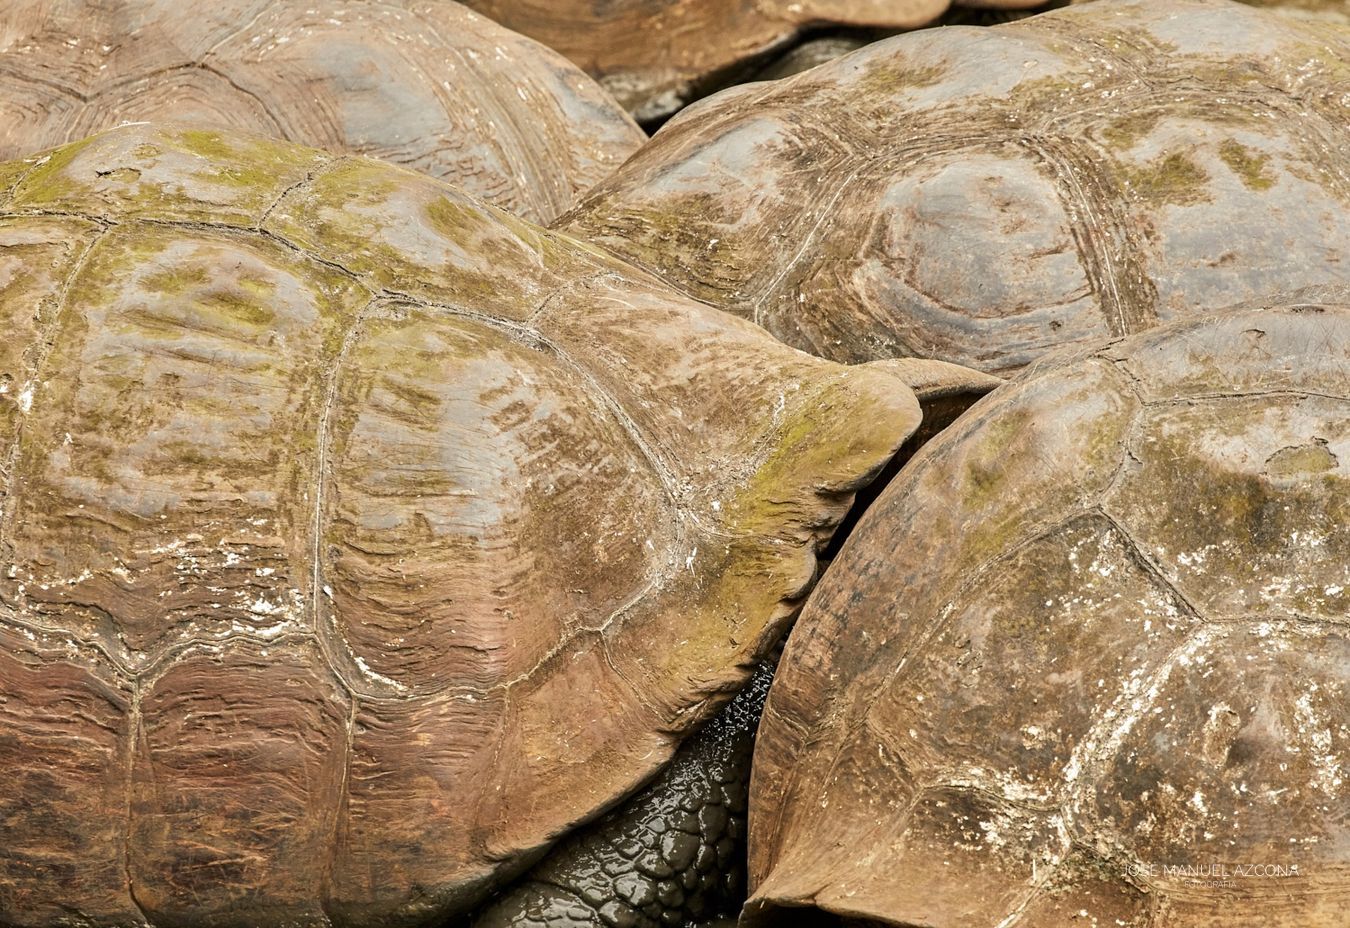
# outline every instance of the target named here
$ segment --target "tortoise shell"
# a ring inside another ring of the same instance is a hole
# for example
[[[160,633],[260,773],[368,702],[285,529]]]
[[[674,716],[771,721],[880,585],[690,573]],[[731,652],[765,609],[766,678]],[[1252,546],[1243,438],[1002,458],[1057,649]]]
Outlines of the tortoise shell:
[[[1328,24],[1311,24],[1223,0],[1101,0],[1003,26],[933,30],[891,38],[787,80],[735,88],[688,108],[559,223],[705,300],[759,322],[791,345],[848,363],[904,354],[940,358],[995,373],[1016,370],[1053,346],[1124,334],[1277,291],[1350,279],[1350,31]]]
[[[580,194],[614,170],[646,137],[602,89],[560,55],[447,0],[306,0],[217,0],[208,4],[186,4],[176,0],[10,0],[0,21],[0,160],[14,159],[130,121],[173,121],[267,135],[327,149],[379,157],[439,177],[527,219],[548,222],[571,205]]]
[[[785,46],[805,28],[826,25],[907,29],[933,23],[947,10],[953,0],[607,0],[465,0],[466,5],[559,51],[593,75],[636,117],[645,121],[671,114],[690,98],[697,85],[741,63]],[[1003,9],[1034,7],[1044,0],[984,0],[970,5]]]
[[[770,693],[753,762],[750,820],[752,896],[743,925],[777,924],[774,913],[806,906],[866,925],[1204,928],[1344,926],[1350,895],[1350,361],[1350,299],[1338,303],[1222,312],[1035,365],[925,446],[860,521],[797,622]],[[795,911],[793,924],[836,924]]]
[[[0,913],[16,925],[389,925],[419,923],[465,909],[577,823],[596,815],[658,771],[682,735],[712,712],[781,633],[814,578],[817,545],[919,420],[915,396],[884,369],[835,367],[790,349],[744,321],[695,303],[581,245],[484,206],[446,184],[375,161],[213,131],[129,126],[0,169],[0,316],[8,336],[0,346],[0,771]]]
[[[1328,21],[1350,26],[1350,9],[1345,0],[1241,0],[1241,2],[1257,7],[1266,8],[1279,13],[1315,21]],[[1072,3],[1097,2],[1095,0],[1068,0]]]

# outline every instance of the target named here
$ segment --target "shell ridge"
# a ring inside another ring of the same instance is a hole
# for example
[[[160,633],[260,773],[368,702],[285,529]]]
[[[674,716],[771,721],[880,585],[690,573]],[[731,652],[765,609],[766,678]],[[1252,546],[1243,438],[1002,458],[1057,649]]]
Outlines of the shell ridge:
[[[14,492],[15,468],[20,456],[27,422],[48,362],[53,352],[62,321],[68,312],[72,287],[83,271],[96,247],[106,239],[111,231],[109,225],[91,217],[90,221],[101,226],[82,250],[67,272],[50,319],[39,336],[36,344],[37,354],[31,366],[31,375],[23,389],[29,391],[28,407],[16,425],[14,436],[0,461],[0,472],[7,477],[3,497],[0,497],[0,555],[7,555],[12,546],[11,535],[15,512],[10,504]]]
[[[178,63],[163,65],[150,70],[114,80],[100,86],[89,94],[85,102],[92,102],[110,93],[132,85],[153,83],[158,78],[179,73],[191,73],[202,68],[196,62],[182,61]],[[218,68],[211,71],[218,74]]]
[[[32,616],[20,616],[19,611],[9,604],[0,603],[0,624],[14,629],[25,635],[40,635],[62,638],[77,647],[87,648],[95,652],[126,679],[135,679],[138,672],[129,665],[119,656],[109,649],[107,642],[98,638],[86,638],[75,633],[55,626],[51,627],[34,621]]]
[[[1096,506],[1097,511],[1121,536],[1128,554],[1149,578],[1162,587],[1164,592],[1174,597],[1184,606],[1187,617],[1196,623],[1209,623],[1208,619],[1203,612],[1166,574],[1160,565],[1150,557],[1132,533],[1128,525],[1117,515],[1111,511],[1107,502],[1103,499]]]
[[[790,259],[784,262],[779,272],[762,287],[751,308],[751,320],[757,324],[764,325],[764,305],[790,273],[805,258],[808,248],[813,244],[817,234],[827,221],[833,217],[834,208],[856,180],[863,168],[863,164],[856,164],[843,180],[836,184],[832,195],[816,212],[815,222],[806,230],[795,252]]]
[[[595,635],[602,648],[607,662],[611,657],[603,636],[612,626],[614,622],[619,621],[649,594],[658,589],[676,572],[669,562],[669,557],[651,561],[659,565],[648,577],[646,584],[634,590],[631,596],[608,614],[598,625],[578,627],[569,631],[534,664],[512,678],[497,683],[483,691],[469,690],[480,697],[499,691],[507,695],[517,686],[529,682],[541,669],[554,660],[577,639],[587,635]],[[688,525],[681,520],[674,538],[667,546],[667,551],[678,550],[686,543]],[[620,675],[635,692],[642,692],[628,678]]]
[[[225,68],[201,62],[194,65],[185,66],[185,70],[198,70],[215,76],[229,84],[233,89],[255,101],[261,114],[272,124],[274,131],[266,134],[289,140],[292,136],[284,120],[272,110],[266,98],[242,85]]]
[[[196,634],[196,626],[189,619],[186,629],[180,632],[177,640],[157,644],[144,663],[136,668],[128,667],[126,672],[146,686],[153,687],[176,663],[183,656],[195,650],[211,649],[217,650],[237,641],[264,646],[272,645],[313,643],[316,637],[311,629],[292,630],[270,637],[255,630],[230,629],[216,636],[202,637]]]
[[[60,96],[71,98],[80,103],[87,104],[98,96],[97,91],[89,92],[45,78],[35,73],[26,72],[21,75],[11,75],[18,81],[23,84],[40,86],[56,92]]]
[[[340,674],[334,671],[334,675],[348,692],[348,712],[344,728],[342,765],[329,811],[331,822],[328,838],[324,845],[325,859],[322,875],[322,881],[317,893],[319,908],[330,926],[341,925],[341,920],[335,916],[333,904],[333,875],[337,867],[337,860],[343,824],[348,806],[349,785],[354,748],[356,720],[359,696],[350,690]]]
[[[279,193],[272,203],[265,207],[252,229],[261,233],[275,210],[289,197],[293,194],[300,195],[305,188],[309,186],[328,170],[336,168],[350,160],[350,156],[342,155],[326,160],[306,173],[303,177],[287,187]]]
[[[475,98],[481,103],[489,103],[496,112],[496,124],[512,126],[515,135],[504,133],[496,136],[497,149],[509,162],[516,180],[528,171],[530,183],[519,189],[520,198],[531,203],[532,213],[542,224],[557,215],[560,209],[568,205],[567,196],[555,197],[554,185],[546,183],[550,172],[542,170],[538,159],[533,156],[530,147],[519,144],[528,132],[532,137],[537,134],[512,118],[513,107],[505,104],[499,91],[503,83],[484,74],[473,59],[452,43],[446,42],[437,27],[428,21],[420,11],[410,9],[408,13],[455,57],[459,60],[462,67],[476,76],[480,94]],[[427,83],[440,100],[445,100],[445,88],[428,76]],[[420,65],[400,52],[400,56],[413,68],[426,76]],[[519,92],[520,83],[512,85]],[[547,185],[548,194],[542,192]]]
[[[330,479],[332,435],[331,428],[342,372],[353,344],[358,340],[360,331],[371,310],[380,300],[379,295],[373,295],[348,323],[330,369],[323,372],[322,400],[316,425],[314,499],[310,528],[309,552],[311,564],[308,617],[310,631],[316,639],[330,671],[354,703],[358,692],[351,680],[357,680],[376,692],[397,690],[359,664],[337,626],[337,619],[332,610],[322,608],[326,598],[323,546],[328,483]]]
[[[11,183],[7,185],[3,194],[0,194],[0,209],[5,209],[7,215],[10,208],[10,204],[18,189],[29,179],[30,175],[45,164],[46,157],[36,156],[29,160],[28,167],[19,173]]]
[[[132,853],[135,814],[134,807],[134,773],[137,747],[142,739],[141,699],[143,686],[139,674],[132,674],[131,679],[132,697],[128,712],[128,735],[124,766],[125,788],[125,813],[122,822],[124,828],[121,864],[126,882],[127,897],[146,926],[154,926],[155,922],[150,916],[146,907],[137,896],[133,874]]]
[[[603,280],[619,280],[619,275],[612,269],[602,269],[564,283],[541,299],[534,309],[522,324],[524,328],[534,333],[537,339],[541,333],[540,323],[547,318],[555,303],[560,303],[575,292],[587,290],[591,285]]]
[[[1270,390],[1239,390],[1187,394],[1185,398],[1161,398],[1146,400],[1142,405],[1151,408],[1179,408],[1193,405],[1195,401],[1221,400],[1252,398],[1284,397],[1291,398],[1319,398],[1339,403],[1350,402],[1350,394],[1334,394],[1311,390],[1297,390],[1277,388]]]
[[[1140,263],[1144,252],[1135,230],[1137,226],[1119,197],[1097,191],[1110,191],[1103,152],[1093,151],[1094,157],[1077,157],[1073,149],[1080,145],[1094,148],[1080,133],[1061,147],[1053,138],[1033,137],[1023,139],[1023,145],[1050,164],[1055,187],[1069,216],[1080,216],[1083,221],[1070,223],[1070,230],[1079,254],[1079,263],[1097,300],[1098,306],[1113,336],[1126,335],[1156,323],[1156,293]],[[1090,189],[1084,182],[1085,176],[1093,182]]]
[[[198,61],[203,63],[224,46],[237,39],[250,30],[265,16],[274,11],[275,2],[268,2],[261,6],[256,14],[236,29],[231,31],[200,53],[197,57]]]
[[[1133,31],[1101,28],[1089,17],[1034,17],[1009,26],[995,28],[1012,28],[1035,35],[1045,49],[1050,52],[1055,41],[1077,46],[1083,59],[1090,59],[1091,55],[1082,53],[1089,49],[1111,60],[1114,65],[1129,72],[1131,80],[1154,86],[1158,73],[1169,69],[1167,56],[1158,54],[1158,47],[1148,42],[1138,43]],[[1121,50],[1122,45],[1129,49],[1133,54]]]
[[[581,378],[585,390],[608,411],[638,448],[660,480],[668,502],[677,518],[683,523],[687,521],[702,525],[699,515],[690,511],[681,497],[674,470],[640,426],[627,412],[619,401],[609,393],[590,369],[575,358],[559,344],[541,333],[502,321],[505,327],[529,333],[541,345],[545,347]]]

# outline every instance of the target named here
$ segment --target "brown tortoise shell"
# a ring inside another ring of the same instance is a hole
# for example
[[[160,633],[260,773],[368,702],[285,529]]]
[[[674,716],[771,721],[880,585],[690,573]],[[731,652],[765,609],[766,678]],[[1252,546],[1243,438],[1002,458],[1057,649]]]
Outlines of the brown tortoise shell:
[[[862,485],[918,424],[915,395],[885,370],[833,366],[790,349],[744,321],[694,303],[591,249],[480,204],[446,184],[378,162],[212,131],[131,126],[0,168],[0,553],[0,920],[9,925],[388,925],[421,923],[465,909],[577,823],[594,816],[659,770],[677,742],[746,678],[750,664],[777,639],[814,578],[816,551]]]
[[[951,0],[466,0],[467,5],[514,29],[557,49],[601,81],[625,107],[642,120],[666,115],[678,108],[694,86],[744,61],[784,46],[805,28],[825,25],[909,29],[935,22],[951,5]],[[966,5],[1003,9],[1021,9],[1036,6],[1044,0],[981,0]]]
[[[428,173],[530,220],[549,222],[634,151],[646,138],[608,94],[560,55],[448,0],[219,0],[203,3],[162,0],[7,0],[0,22],[0,159],[17,158],[127,122],[172,120],[204,127],[252,132],[328,149],[377,157]]]
[[[750,821],[752,896],[743,925],[819,924],[804,907],[860,925],[1047,928],[1088,925],[1140,928],[1340,928],[1350,905],[1350,401],[1350,301],[1219,313],[1042,362],[985,399],[922,450],[862,518],[794,627],[768,700],[753,763]]]
[[[1282,14],[1315,21],[1332,22],[1350,26],[1350,7],[1345,0],[1239,0],[1244,3],[1255,7],[1268,9]],[[1097,2],[1095,0],[1070,0],[1071,3]]]
[[[1313,24],[1223,0],[1100,0],[1004,26],[931,30],[892,38],[786,80],[737,87],[688,108],[557,225],[654,272],[700,298],[754,320],[795,346],[846,363],[902,355],[940,358],[995,373],[1016,370],[1053,346],[1123,333],[1278,291],[1350,279],[1350,29]]]

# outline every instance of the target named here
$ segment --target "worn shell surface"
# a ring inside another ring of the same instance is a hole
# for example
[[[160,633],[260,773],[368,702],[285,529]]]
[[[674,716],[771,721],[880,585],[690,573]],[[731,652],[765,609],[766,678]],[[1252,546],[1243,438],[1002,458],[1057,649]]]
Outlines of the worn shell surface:
[[[576,197],[613,170],[646,139],[606,92],[558,54],[447,0],[305,0],[215,0],[205,4],[172,0],[7,0],[0,18],[0,160],[21,157],[126,122],[167,120],[258,133],[327,149],[379,157],[440,177],[525,218],[547,222],[573,204]]]
[[[487,207],[440,182],[377,162],[248,137],[133,126],[0,168],[0,552],[0,921],[9,926],[419,924],[472,904],[575,823],[598,813],[657,771],[681,735],[708,715],[776,638],[813,580],[816,548],[846,509],[851,491],[884,463],[919,419],[915,396],[880,369],[835,367],[784,347],[761,330],[639,278],[605,255]]]
[[[951,0],[466,0],[467,5],[561,52],[596,77],[638,118],[654,118],[675,111],[687,96],[691,85],[755,56],[788,43],[803,27],[827,24],[887,28],[913,28],[933,22],[951,5]],[[968,5],[1006,9],[1033,7],[1043,0],[985,0]]]
[[[1328,21],[1350,26],[1350,4],[1345,0],[1240,0],[1249,5],[1264,8],[1284,14],[1316,21]],[[1095,2],[1097,0],[1070,0],[1074,3]]]
[[[807,906],[864,924],[1044,928],[1081,924],[1141,928],[1343,927],[1350,898],[1350,424],[1350,304],[1235,311],[1160,328],[1064,360],[1048,359],[988,398],[922,450],[865,515],[806,607],[788,642],[760,727],[751,792],[751,925],[775,924],[784,907]],[[799,912],[787,924],[834,924]]]
[[[759,322],[787,342],[822,356],[851,362],[912,353],[996,372],[1018,369],[1052,346],[1124,333],[1271,292],[1350,277],[1350,32],[1329,24],[1311,24],[1223,0],[1101,0],[1005,26],[933,30],[887,40],[785,81],[734,88],[687,109],[559,223],[702,298]]]
[[[1350,6],[1343,0],[1242,0],[1251,5],[1273,9],[1287,14],[1314,20],[1329,21],[1350,26]]]

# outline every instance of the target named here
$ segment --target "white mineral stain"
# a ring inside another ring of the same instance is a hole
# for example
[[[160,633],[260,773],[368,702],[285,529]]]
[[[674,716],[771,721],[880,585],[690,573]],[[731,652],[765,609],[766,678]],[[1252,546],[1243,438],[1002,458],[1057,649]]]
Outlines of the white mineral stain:
[[[286,632],[297,628],[296,624],[288,620],[274,625],[259,627],[245,624],[237,621],[232,622],[231,633],[258,637],[268,640],[275,639]]]
[[[283,612],[284,608],[282,605],[273,603],[260,596],[255,601],[248,605],[248,609],[252,614],[263,616],[270,616]]]
[[[1113,705],[1106,710],[1093,737],[1085,739],[1075,748],[1064,770],[1064,779],[1071,784],[1081,775],[1086,765],[1094,756],[1114,755],[1142,715],[1154,708],[1161,690],[1168,680],[1175,665],[1190,666],[1192,662],[1203,663],[1200,650],[1208,645],[1215,633],[1208,629],[1201,629],[1175,653],[1172,662],[1165,665],[1150,678],[1143,669],[1136,669],[1126,681]]]
[[[1308,738],[1313,769],[1312,775],[1315,785],[1329,796],[1336,796],[1343,781],[1340,761],[1333,750],[1331,728],[1324,724],[1312,702],[1313,692],[1305,692],[1295,702],[1295,714],[1298,720],[1300,729]],[[1312,690],[1317,690],[1314,683]]]
[[[389,686],[401,692],[406,692],[407,687],[397,681],[380,674],[372,670],[363,659],[359,655],[355,657],[355,662],[363,673],[372,679]]]

